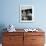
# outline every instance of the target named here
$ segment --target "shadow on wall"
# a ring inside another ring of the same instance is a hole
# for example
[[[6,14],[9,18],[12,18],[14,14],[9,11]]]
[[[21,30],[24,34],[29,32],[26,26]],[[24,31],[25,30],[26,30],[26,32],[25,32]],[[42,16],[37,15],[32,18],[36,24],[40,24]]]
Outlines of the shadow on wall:
[[[7,27],[3,24],[0,24],[0,43],[2,43],[2,40],[3,32],[7,31],[3,29]]]

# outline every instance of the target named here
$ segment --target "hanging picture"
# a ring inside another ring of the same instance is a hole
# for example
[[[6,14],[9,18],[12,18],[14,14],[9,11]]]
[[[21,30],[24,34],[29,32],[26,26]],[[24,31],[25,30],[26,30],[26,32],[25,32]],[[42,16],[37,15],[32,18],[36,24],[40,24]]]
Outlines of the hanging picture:
[[[20,22],[33,22],[34,20],[34,7],[31,5],[20,5]]]

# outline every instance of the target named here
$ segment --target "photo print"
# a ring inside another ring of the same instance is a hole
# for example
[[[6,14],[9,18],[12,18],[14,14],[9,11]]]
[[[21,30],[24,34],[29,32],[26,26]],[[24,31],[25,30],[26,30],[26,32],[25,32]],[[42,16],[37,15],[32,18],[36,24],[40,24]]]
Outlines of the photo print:
[[[23,22],[32,22],[34,17],[33,7],[30,5],[24,5],[20,7],[20,21]]]

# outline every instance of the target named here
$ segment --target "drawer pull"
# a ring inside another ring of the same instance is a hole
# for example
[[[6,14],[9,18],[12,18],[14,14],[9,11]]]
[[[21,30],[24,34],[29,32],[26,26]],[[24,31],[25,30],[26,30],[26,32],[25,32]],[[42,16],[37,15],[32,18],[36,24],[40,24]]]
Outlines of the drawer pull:
[[[37,39],[33,39],[31,40],[35,40]]]

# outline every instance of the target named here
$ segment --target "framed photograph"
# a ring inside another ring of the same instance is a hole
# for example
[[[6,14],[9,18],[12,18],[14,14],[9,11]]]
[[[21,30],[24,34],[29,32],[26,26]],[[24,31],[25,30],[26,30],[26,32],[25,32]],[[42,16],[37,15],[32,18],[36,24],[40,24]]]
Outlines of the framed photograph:
[[[31,5],[20,5],[20,22],[33,22],[34,20],[34,7]]]

